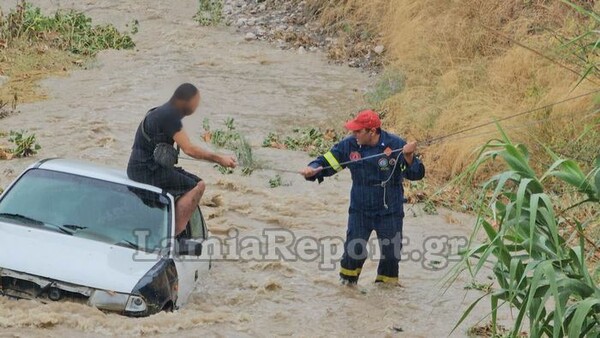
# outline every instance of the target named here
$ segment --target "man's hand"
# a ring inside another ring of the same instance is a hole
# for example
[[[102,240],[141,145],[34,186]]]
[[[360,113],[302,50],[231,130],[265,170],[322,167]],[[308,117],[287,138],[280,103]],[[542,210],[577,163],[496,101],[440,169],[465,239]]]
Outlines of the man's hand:
[[[237,166],[237,162],[235,157],[234,156],[224,155],[220,155],[217,160],[216,162],[221,165],[221,166],[230,168],[234,168]]]
[[[415,151],[416,151],[417,146],[417,142],[413,141],[404,145],[403,150],[404,159],[405,159],[408,165],[411,165],[413,161]]]
[[[406,155],[413,155],[416,150],[417,146],[417,142],[414,142],[414,141],[404,145],[403,150],[403,154]]]
[[[235,168],[237,165],[237,161],[234,156],[224,155],[220,155],[214,152],[206,150],[200,147],[193,145],[190,140],[186,132],[183,129],[173,135],[174,140],[184,153],[196,159],[204,160],[212,162],[228,168]]]
[[[308,178],[312,177],[319,173],[319,172],[323,170],[323,167],[314,168],[309,166],[300,171],[300,173],[303,177]]]

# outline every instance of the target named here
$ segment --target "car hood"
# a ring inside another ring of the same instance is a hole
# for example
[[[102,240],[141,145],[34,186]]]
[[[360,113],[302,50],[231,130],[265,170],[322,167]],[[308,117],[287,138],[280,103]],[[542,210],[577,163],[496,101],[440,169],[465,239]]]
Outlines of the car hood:
[[[0,269],[4,268],[20,272],[50,279],[103,290],[126,293],[130,293],[141,278],[159,261],[160,257],[156,254],[151,254],[129,248],[123,247],[49,231],[4,222],[0,222]]]

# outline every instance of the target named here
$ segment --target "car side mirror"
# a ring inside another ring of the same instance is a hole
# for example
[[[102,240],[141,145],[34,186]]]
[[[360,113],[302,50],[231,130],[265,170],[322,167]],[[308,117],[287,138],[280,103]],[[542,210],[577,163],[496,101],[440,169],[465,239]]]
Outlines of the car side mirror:
[[[184,238],[177,241],[177,248],[176,252],[182,256],[201,256],[203,247],[202,242],[192,239],[188,239]]]

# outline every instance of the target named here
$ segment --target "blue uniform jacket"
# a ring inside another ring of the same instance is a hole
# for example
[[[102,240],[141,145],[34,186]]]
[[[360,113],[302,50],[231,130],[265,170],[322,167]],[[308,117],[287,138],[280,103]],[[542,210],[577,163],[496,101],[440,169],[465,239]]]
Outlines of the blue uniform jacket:
[[[352,186],[349,213],[358,212],[371,216],[384,215],[395,213],[404,213],[403,208],[404,198],[402,182],[403,178],[411,180],[421,180],[425,174],[425,167],[416,156],[409,167],[400,151],[391,153],[388,157],[386,154],[362,161],[357,160],[374,155],[401,149],[407,143],[397,136],[381,130],[379,143],[375,146],[369,146],[359,145],[354,137],[348,136],[332,147],[330,151],[324,155],[320,156],[308,165],[314,168],[323,167],[332,167],[323,170],[316,175],[307,179],[311,181],[317,180],[322,183],[324,177],[332,176],[347,167],[350,169],[353,182]],[[388,183],[383,188],[382,183],[389,179]],[[392,168],[397,163],[395,170]]]

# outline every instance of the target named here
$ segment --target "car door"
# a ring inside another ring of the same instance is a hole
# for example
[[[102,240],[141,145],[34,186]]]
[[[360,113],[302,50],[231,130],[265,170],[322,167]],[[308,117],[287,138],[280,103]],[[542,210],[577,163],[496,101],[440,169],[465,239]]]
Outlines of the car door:
[[[177,269],[179,282],[177,306],[179,307],[187,303],[198,282],[199,278],[209,270],[211,264],[208,252],[203,246],[203,242],[208,238],[208,230],[200,208],[197,208],[194,212],[187,227],[185,237],[177,240],[175,259],[175,264]]]

